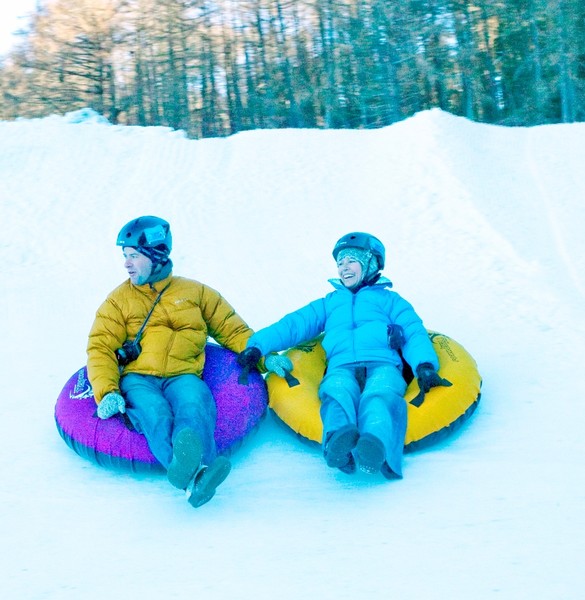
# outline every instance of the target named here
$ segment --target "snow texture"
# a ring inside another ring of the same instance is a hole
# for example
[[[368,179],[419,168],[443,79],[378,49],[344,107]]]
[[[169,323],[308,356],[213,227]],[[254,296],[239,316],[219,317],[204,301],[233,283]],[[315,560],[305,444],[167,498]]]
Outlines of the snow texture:
[[[577,600],[585,594],[585,526],[583,361],[585,354],[585,177],[585,124],[508,128],[478,124],[434,109],[380,130],[264,130],[240,133],[226,139],[191,140],[167,128],[118,127],[87,110],[63,116],[0,123],[1,312],[2,401],[0,405],[0,597],[15,600],[102,600],[106,598],[298,599],[303,598],[499,599]],[[475,357],[483,378],[482,400],[476,413],[461,430],[440,445],[406,456],[402,482],[361,474],[351,477],[326,467],[318,448],[308,445],[269,416],[233,457],[233,471],[210,503],[195,511],[162,475],[137,475],[103,469],[73,453],[58,435],[53,416],[55,400],[68,378],[84,363],[87,335],[98,305],[126,276],[115,240],[121,225],[141,214],[159,215],[172,223],[175,273],[203,281],[221,292],[254,329],[262,327],[331,290],[326,279],[337,275],[330,249],[347,231],[371,231],[387,245],[387,274],[396,290],[413,303],[428,328],[443,332],[463,345]]]

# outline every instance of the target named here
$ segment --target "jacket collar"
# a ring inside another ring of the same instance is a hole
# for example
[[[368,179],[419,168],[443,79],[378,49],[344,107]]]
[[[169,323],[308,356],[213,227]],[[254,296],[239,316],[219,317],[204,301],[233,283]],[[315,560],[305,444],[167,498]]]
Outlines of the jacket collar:
[[[357,288],[359,289],[355,292],[344,286],[340,278],[335,278],[327,280],[333,287],[338,290],[346,290],[352,293],[356,293],[360,291],[364,287],[392,287],[392,283],[387,277],[381,276],[372,284]]]
[[[151,283],[145,283],[141,285],[133,287],[139,290],[147,293],[153,291],[159,293],[172,281],[173,277],[172,272],[166,277],[158,281]]]
[[[153,269],[153,271],[148,279],[145,283],[152,285],[167,278],[170,274],[172,270],[173,264],[169,258],[164,264],[156,264]]]

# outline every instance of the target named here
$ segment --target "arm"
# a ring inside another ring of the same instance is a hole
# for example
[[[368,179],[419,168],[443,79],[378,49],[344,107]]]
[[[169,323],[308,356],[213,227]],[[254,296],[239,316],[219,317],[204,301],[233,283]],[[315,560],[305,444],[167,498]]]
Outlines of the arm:
[[[438,358],[421,320],[408,302],[399,297],[398,310],[394,317],[399,325],[403,327],[405,344],[402,349],[404,357],[416,375],[420,389],[419,393],[410,403],[418,407],[424,402],[425,395],[432,387],[443,386],[449,387],[453,384],[447,380],[440,377],[437,372],[439,368]]]
[[[223,346],[237,353],[241,352],[246,347],[246,343],[251,336],[253,332],[242,318],[238,315],[233,307],[215,290],[202,284],[201,304],[200,305],[203,318],[207,324],[210,336]]]
[[[277,322],[256,332],[248,341],[247,347],[255,347],[264,355],[278,351],[285,350],[307,340],[315,338],[325,329],[325,312],[324,299],[314,301],[300,309],[286,315]]]
[[[426,363],[431,364],[434,369],[438,371],[439,365],[437,356],[422,321],[410,303],[397,294],[395,294],[395,300],[392,307],[390,316],[391,322],[396,324],[402,327],[404,336],[404,344],[402,348],[402,353],[405,359],[415,373],[419,364]]]
[[[238,362],[244,370],[239,383],[246,383],[248,370],[258,366],[262,370],[276,373],[278,376],[286,378],[291,387],[300,383],[290,373],[294,367],[287,356],[272,353],[294,346],[303,341],[314,338],[325,328],[325,311],[323,299],[311,303],[305,307],[287,315],[274,324],[258,331],[248,341],[247,348],[239,355]],[[264,355],[268,355],[263,364],[261,360]]]
[[[89,379],[93,389],[96,401],[98,404],[107,393],[119,391],[119,381],[120,375],[115,350],[121,347],[127,336],[125,320],[119,307],[113,298],[109,297],[98,310],[88,338],[87,353],[88,357],[87,366]]]

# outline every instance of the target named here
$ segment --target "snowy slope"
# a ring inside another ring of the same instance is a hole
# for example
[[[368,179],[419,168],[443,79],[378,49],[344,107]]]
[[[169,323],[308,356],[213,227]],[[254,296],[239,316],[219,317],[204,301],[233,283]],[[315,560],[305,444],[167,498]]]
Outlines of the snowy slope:
[[[0,411],[0,595],[11,599],[194,598],[323,598],[482,599],[578,599],[585,589],[583,568],[585,509],[582,365],[585,348],[585,203],[581,158],[585,153],[585,124],[510,129],[478,124],[434,110],[377,131],[270,130],[241,133],[230,138],[193,141],[165,128],[116,127],[87,112],[0,124],[0,213],[4,227],[0,248],[4,284],[0,304],[4,342],[0,347],[3,372]],[[126,276],[114,237],[125,222],[143,213],[167,218],[173,226],[175,273],[201,280],[221,291],[253,328],[259,328],[329,291],[328,278],[336,274],[330,251],[338,236],[353,230],[371,231],[387,244],[387,275],[432,328],[455,338],[476,358],[484,380],[482,402],[473,419],[446,443],[406,457],[404,481],[390,483],[360,474],[352,478],[326,468],[318,449],[305,444],[269,418],[233,458],[234,470],[211,503],[195,512],[163,477],[110,472],[78,457],[59,438],[53,420],[54,403],[67,378],[85,362],[85,342],[97,305]]]

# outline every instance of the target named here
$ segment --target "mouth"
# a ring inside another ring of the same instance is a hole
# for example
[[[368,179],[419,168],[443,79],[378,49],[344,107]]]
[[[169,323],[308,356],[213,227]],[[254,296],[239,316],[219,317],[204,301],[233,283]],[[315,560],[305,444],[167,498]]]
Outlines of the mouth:
[[[344,286],[348,288],[351,288],[358,284],[358,279],[355,273],[346,273],[341,276],[341,280]]]

